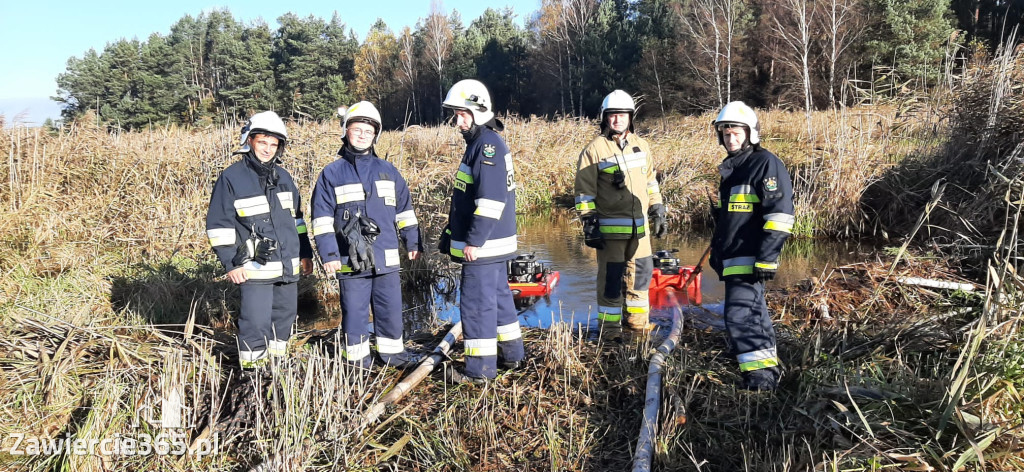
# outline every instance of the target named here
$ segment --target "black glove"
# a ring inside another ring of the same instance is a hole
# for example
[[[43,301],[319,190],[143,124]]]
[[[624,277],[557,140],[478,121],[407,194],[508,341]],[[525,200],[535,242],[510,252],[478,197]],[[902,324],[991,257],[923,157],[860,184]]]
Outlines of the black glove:
[[[655,204],[650,207],[648,212],[649,216],[649,227],[652,234],[655,238],[662,238],[667,232],[667,212],[663,204]]]
[[[359,217],[355,217],[350,219],[341,232],[345,238],[348,245],[349,265],[354,272],[372,269],[374,265],[374,256],[371,241],[364,235],[362,226],[359,222]]]
[[[758,267],[755,264],[753,275],[757,281],[763,283],[770,280],[773,280],[776,274],[777,269],[769,269]]]
[[[272,239],[260,237],[255,242],[255,253],[252,259],[259,264],[264,265],[268,263],[277,247],[277,241]]]
[[[447,224],[442,231],[438,241],[438,250],[440,254],[446,256],[450,256],[451,232]]]
[[[583,224],[583,232],[586,246],[600,250],[605,248],[605,242],[603,234],[600,231],[600,227],[598,219],[596,215],[585,217],[582,219]]]

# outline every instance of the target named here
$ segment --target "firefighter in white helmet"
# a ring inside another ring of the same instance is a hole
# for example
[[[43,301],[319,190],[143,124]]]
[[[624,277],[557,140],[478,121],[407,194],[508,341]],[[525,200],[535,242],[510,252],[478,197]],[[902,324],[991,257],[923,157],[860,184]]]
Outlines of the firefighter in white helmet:
[[[743,378],[742,387],[753,390],[773,390],[777,388],[780,372],[773,325],[765,304],[764,291],[765,282],[773,279],[777,270],[779,254],[794,225],[793,190],[789,174],[780,159],[760,146],[760,126],[755,111],[741,101],[726,104],[713,123],[719,144],[725,148],[727,156],[719,166],[721,180],[710,264],[725,283],[725,323]]]
[[[515,216],[515,185],[512,155],[498,132],[503,130],[503,125],[495,116],[490,94],[483,84],[475,80],[462,80],[451,87],[442,105],[453,111],[456,126],[466,141],[467,147],[455,177],[448,224],[440,237],[439,250],[462,265],[460,288],[460,310],[464,333],[465,370],[445,369],[449,381],[481,383],[496,376],[498,367],[511,370],[520,367],[525,356],[521,331],[512,293],[507,282],[506,261],[514,257],[517,249],[517,232]]]
[[[585,245],[597,249],[598,268],[597,281],[598,318],[603,330],[617,331],[621,323],[633,330],[650,330],[648,290],[654,268],[650,236],[661,237],[667,232],[666,210],[663,204],[649,143],[634,133],[635,102],[629,94],[621,90],[615,90],[604,98],[601,109],[601,134],[593,139],[580,154],[575,182],[575,205],[583,224]]]
[[[409,260],[415,260],[421,251],[418,221],[412,208],[410,192],[405,179],[393,165],[377,156],[374,149],[381,130],[381,116],[373,104],[363,101],[348,107],[343,116],[343,144],[336,159],[323,169],[315,186],[312,199],[312,231],[325,272],[335,275],[339,281],[342,315],[341,328],[345,345],[341,355],[352,365],[370,367],[373,362],[369,325],[372,305],[376,354],[383,363],[400,368],[410,367],[418,361],[417,357],[408,353],[404,345],[400,269],[400,239]]]
[[[297,309],[297,283],[300,273],[307,276],[312,270],[312,252],[301,208],[298,189],[289,173],[279,165],[289,137],[283,121],[272,110],[254,114],[242,130],[241,147],[236,153],[243,157],[223,171],[214,186],[206,219],[207,236],[218,258],[227,271],[227,278],[241,288],[241,306],[237,335],[240,363],[244,370],[267,365],[271,357],[285,356]]]

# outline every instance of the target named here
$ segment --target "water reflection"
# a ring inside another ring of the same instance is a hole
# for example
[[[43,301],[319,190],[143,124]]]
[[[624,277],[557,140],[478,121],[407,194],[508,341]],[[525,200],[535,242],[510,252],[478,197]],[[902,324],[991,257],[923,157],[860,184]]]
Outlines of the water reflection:
[[[520,309],[520,320],[523,326],[546,328],[557,322],[569,323],[579,328],[596,330],[596,252],[584,245],[578,223],[573,224],[574,214],[567,212],[554,212],[519,220],[519,254],[532,253],[550,269],[560,271],[560,280],[551,295],[539,298],[529,305]],[[872,249],[854,242],[816,241],[802,240],[788,242],[780,260],[780,268],[776,280],[769,283],[769,288],[793,285],[811,276],[819,276],[824,269],[864,259],[862,254]],[[458,280],[446,276],[440,280],[428,281],[421,280],[413,286],[407,286],[404,294],[406,333],[422,332],[439,322],[447,324],[459,320],[458,299]],[[724,297],[724,285],[710,267],[705,264],[701,287],[704,309],[684,311],[689,320],[703,327],[721,328],[721,303]],[[681,265],[695,265],[710,242],[710,234],[677,230],[662,239],[654,239],[654,251],[675,249]],[[663,327],[670,325],[670,310],[656,310],[651,313],[652,321]],[[316,322],[319,327],[337,326],[338,313]]]

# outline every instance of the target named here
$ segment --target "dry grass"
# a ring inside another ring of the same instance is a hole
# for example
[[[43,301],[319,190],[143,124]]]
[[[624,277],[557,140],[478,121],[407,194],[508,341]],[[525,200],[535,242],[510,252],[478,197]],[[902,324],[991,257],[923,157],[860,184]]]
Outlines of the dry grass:
[[[526,334],[531,366],[481,389],[428,382],[375,426],[355,430],[353,420],[398,377],[392,370],[368,374],[343,370],[330,343],[314,342],[277,368],[268,380],[239,382],[233,368],[230,329],[237,306],[236,289],[222,281],[205,239],[202,221],[213,179],[229,162],[237,130],[165,128],[117,134],[76,124],[59,134],[17,128],[0,131],[0,314],[0,435],[21,432],[47,437],[99,438],[136,432],[131,423],[140,402],[177,392],[189,405],[188,441],[216,432],[224,449],[215,457],[0,456],[5,467],[26,470],[221,470],[247,468],[267,461],[284,470],[621,470],[628,467],[640,422],[649,340],[613,346],[584,340],[564,326]],[[990,425],[1019,428],[1021,376],[991,354],[996,347],[1024,366],[1016,324],[984,336],[975,331],[990,326],[974,312],[943,318],[942,298],[884,284],[875,265],[844,269],[786,298],[776,308],[784,325],[783,356],[792,371],[776,396],[741,394],[732,385],[737,374],[720,335],[690,331],[668,369],[666,407],[656,465],[662,470],[807,470],[876,470],[883,465],[949,468],[968,453],[967,440],[986,440]],[[865,188],[908,156],[936,148],[940,126],[924,115],[905,117],[892,110],[873,108],[814,114],[815,139],[807,139],[803,114],[772,111],[763,114],[765,144],[795,171],[801,234],[855,235],[867,228],[859,204]],[[505,134],[516,157],[522,212],[532,212],[570,201],[576,156],[597,128],[585,120],[542,121],[512,117]],[[677,229],[703,222],[722,152],[712,141],[709,116],[672,118],[664,130],[652,122],[640,126],[658,156],[663,188]],[[464,146],[451,128],[414,128],[384,133],[377,148],[407,176],[429,241],[444,217],[452,175]],[[334,157],[339,135],[336,123],[295,125],[285,164],[307,196],[319,170]],[[336,312],[336,286],[321,277],[302,282],[303,312]],[[429,306],[432,286],[452,269],[435,258],[417,262],[405,279]],[[1016,433],[985,447],[1013,465]],[[1016,277],[1000,273],[1000,285],[1014,301]],[[948,275],[914,258],[905,269]],[[983,354],[975,365],[958,359],[959,349]],[[819,320],[821,300],[830,304],[831,324]],[[1006,253],[1000,270],[1008,270],[1017,253]],[[941,324],[915,324],[938,314]],[[1006,318],[1009,302],[993,309]]]

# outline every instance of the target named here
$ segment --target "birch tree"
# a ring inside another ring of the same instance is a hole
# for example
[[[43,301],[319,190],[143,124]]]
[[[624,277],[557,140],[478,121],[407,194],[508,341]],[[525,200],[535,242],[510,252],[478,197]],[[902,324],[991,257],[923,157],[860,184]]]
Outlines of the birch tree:
[[[774,33],[783,45],[783,61],[797,71],[800,77],[804,94],[804,106],[807,124],[808,138],[813,136],[811,113],[813,106],[810,67],[810,62],[812,46],[812,25],[814,17],[814,9],[810,0],[779,0],[771,13]]]
[[[453,33],[448,18],[444,13],[441,2],[437,0],[431,0],[431,12],[425,21],[424,26],[426,53],[426,57],[438,76],[439,106],[440,117],[443,117],[443,111],[444,89],[444,68],[451,51],[453,42]]]

